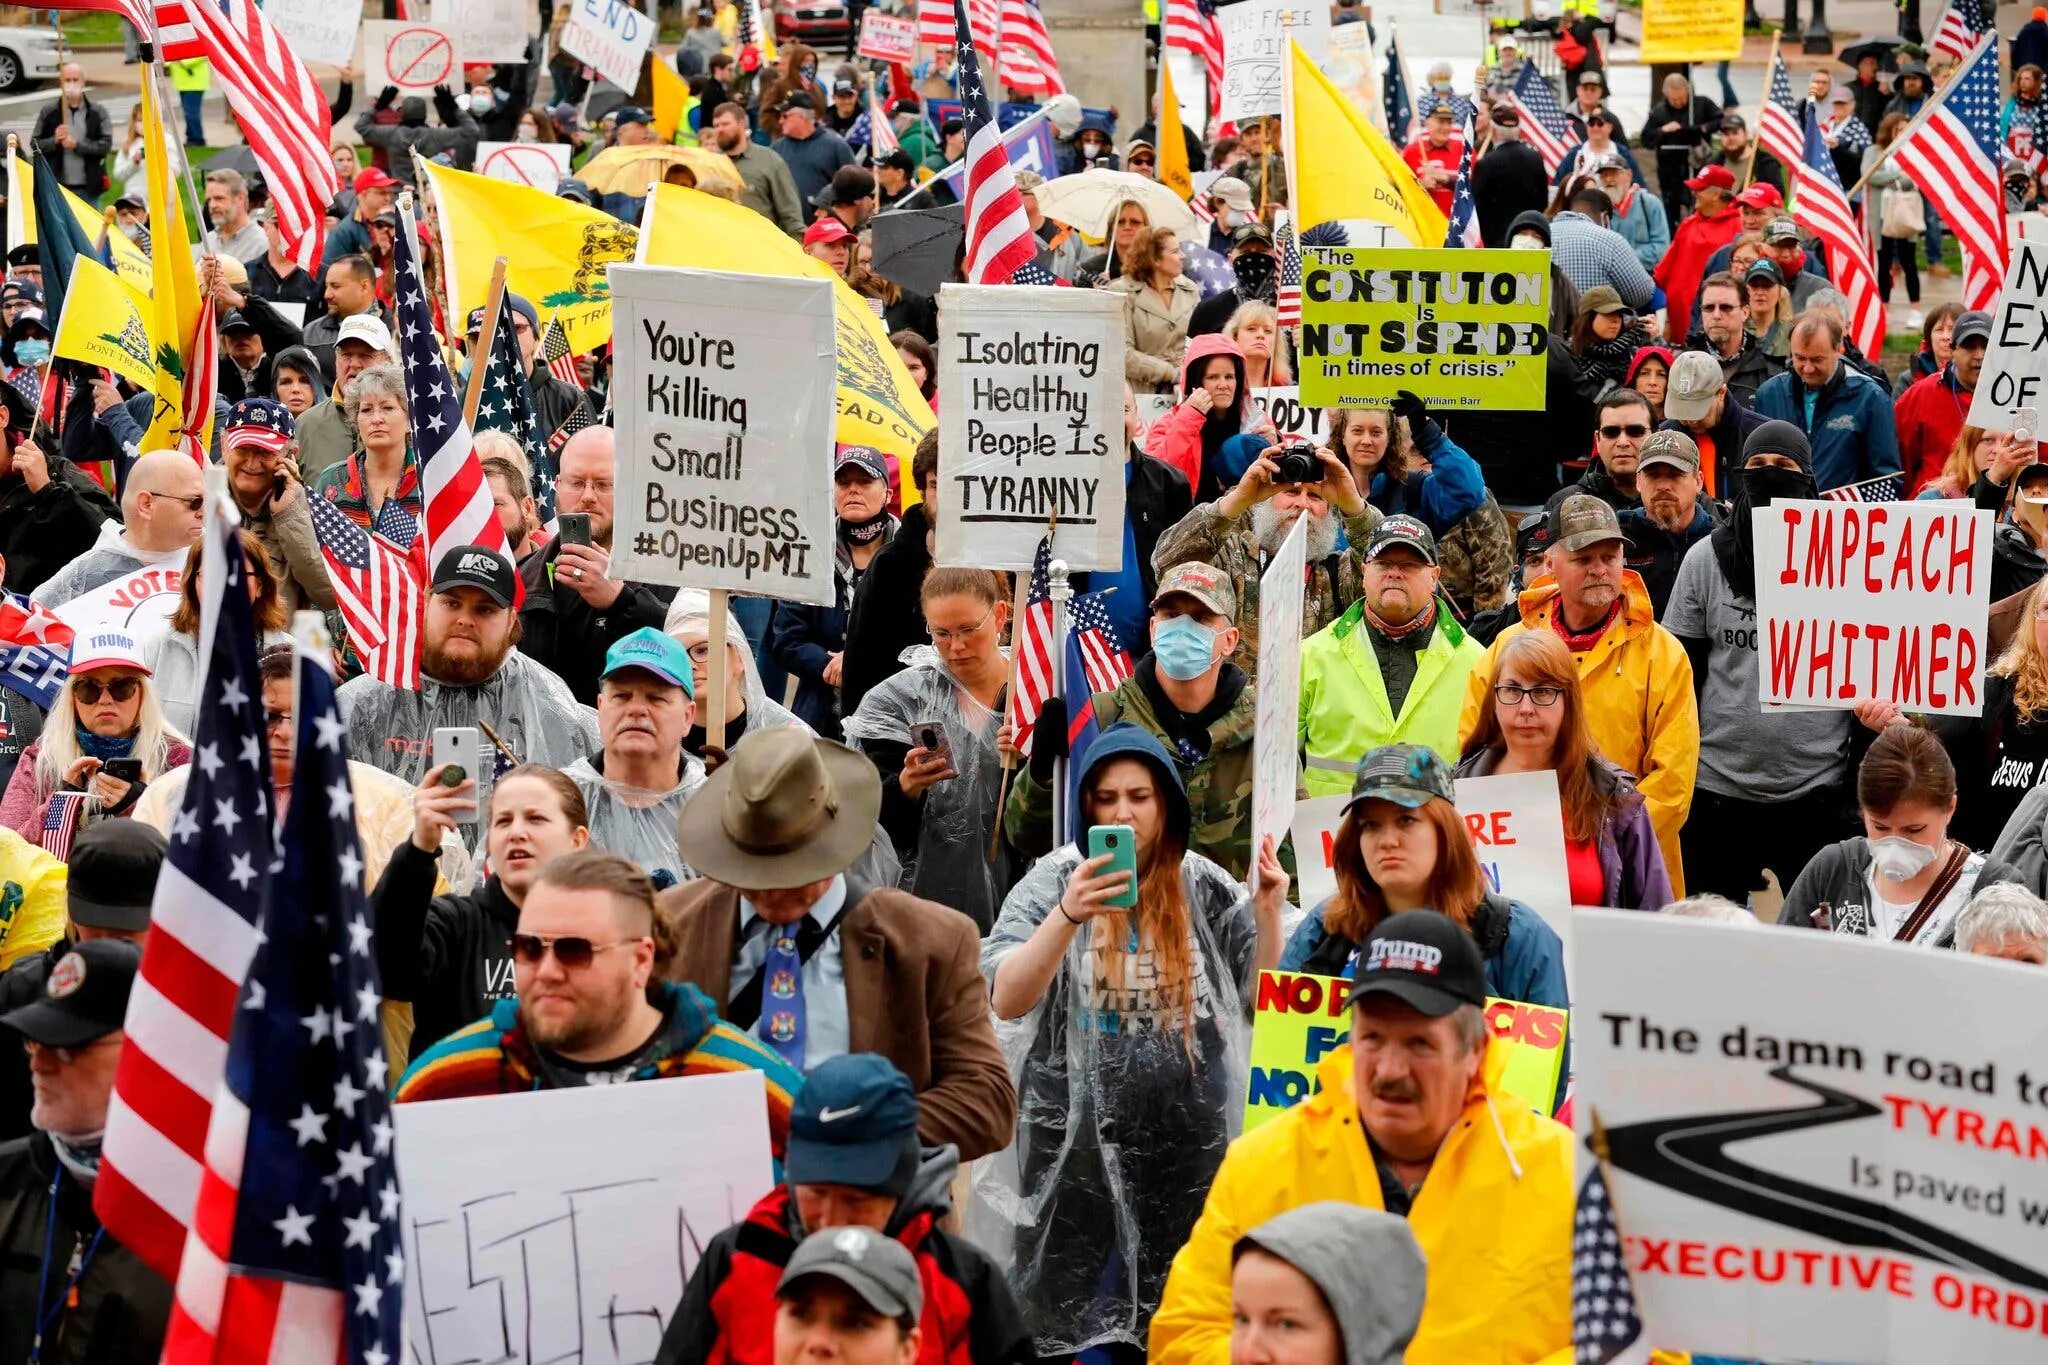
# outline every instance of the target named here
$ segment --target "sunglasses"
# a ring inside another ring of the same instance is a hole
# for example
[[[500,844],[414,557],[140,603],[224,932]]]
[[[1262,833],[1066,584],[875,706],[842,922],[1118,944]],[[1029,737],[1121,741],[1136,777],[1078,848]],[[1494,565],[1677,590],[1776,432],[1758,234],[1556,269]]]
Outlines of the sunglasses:
[[[554,937],[519,933],[511,936],[509,946],[515,961],[524,966],[538,966],[551,950],[563,968],[573,971],[588,968],[597,954],[625,947],[633,947],[645,940],[638,938],[624,939],[601,945],[581,936]]]
[[[1612,440],[1625,435],[1631,439],[1643,439],[1650,431],[1646,425],[1638,424],[1619,425],[1610,424],[1601,426],[1598,430],[1603,438]]]
[[[204,495],[183,496],[149,490],[139,490],[148,493],[152,496],[183,505],[189,512],[198,513],[202,509],[204,502]]]
[[[74,681],[74,694],[88,705],[97,704],[105,694],[120,703],[126,703],[136,697],[141,685],[141,680],[133,677],[122,677],[103,684],[94,678],[82,678]]]

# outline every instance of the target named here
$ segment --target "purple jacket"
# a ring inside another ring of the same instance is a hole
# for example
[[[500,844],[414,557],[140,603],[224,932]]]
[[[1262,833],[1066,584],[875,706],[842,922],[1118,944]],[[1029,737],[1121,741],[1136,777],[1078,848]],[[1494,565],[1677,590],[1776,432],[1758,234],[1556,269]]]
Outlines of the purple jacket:
[[[1596,780],[1618,798],[1601,826],[1596,843],[1603,876],[1602,907],[1659,911],[1674,899],[1667,872],[1644,799],[1636,790],[1634,778],[1624,769],[1596,755]],[[1503,751],[1488,748],[1467,754],[1454,769],[1457,777],[1491,776]]]

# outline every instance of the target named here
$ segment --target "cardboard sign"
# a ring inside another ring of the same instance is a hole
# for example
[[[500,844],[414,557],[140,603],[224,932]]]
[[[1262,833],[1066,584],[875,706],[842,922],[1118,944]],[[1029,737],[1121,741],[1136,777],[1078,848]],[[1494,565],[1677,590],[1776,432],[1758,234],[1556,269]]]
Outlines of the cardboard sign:
[[[395,1106],[408,1334],[416,1360],[516,1362],[652,1360],[705,1243],[739,1218],[774,1185],[762,1073],[741,1072]]]
[[[2000,434],[2024,425],[2039,433],[2038,413],[2048,406],[2048,242],[2030,241],[2023,236],[2012,241],[2009,267],[1994,310],[1990,340],[1966,422]]]
[[[396,86],[402,94],[431,94],[435,85],[462,85],[462,60],[456,31],[444,24],[375,20],[363,23],[363,86],[373,97],[387,86]]]
[[[1549,274],[1547,253],[1502,250],[1327,248],[1307,251],[1304,262],[1302,348],[1299,383],[1301,401],[1326,408],[1343,404],[1385,405],[1403,388],[1450,409],[1531,410],[1544,408],[1545,395]]]
[[[552,193],[560,179],[569,175],[571,147],[567,143],[509,142],[482,141],[477,144],[476,167],[478,173],[499,180],[538,187]]]
[[[170,563],[134,570],[50,610],[80,637],[96,630],[109,629],[125,632],[141,644],[162,633],[179,605],[184,561],[182,555]]]
[[[1660,0],[1643,8],[1640,61],[1646,64],[1732,61],[1742,56],[1744,0]]]
[[[1286,839],[1297,805],[1300,753],[1300,681],[1307,516],[1298,517],[1260,578],[1252,815],[1253,875],[1246,880],[1256,890],[1256,860],[1268,834],[1278,843]]]
[[[655,19],[617,0],[576,0],[560,39],[561,51],[593,67],[605,79],[629,93],[634,89],[656,33]]]
[[[354,54],[361,24],[362,0],[268,0],[262,10],[273,28],[288,41],[293,51],[304,61],[343,68],[348,66]]]
[[[465,61],[522,64],[527,60],[528,37],[525,6],[519,0],[433,0],[430,17],[434,23],[447,25],[462,35],[462,49]]]
[[[910,64],[916,59],[917,25],[914,19],[884,13],[873,8],[863,12],[857,51],[858,55],[889,63]]]
[[[1349,980],[1308,974],[1262,971],[1259,976],[1249,1060],[1250,1067],[1243,1127],[1247,1133],[1320,1091],[1316,1070],[1328,1053],[1348,1043],[1350,1019],[1345,1003]],[[1566,1046],[1568,1019],[1567,1011],[1490,997],[1484,1012],[1492,1036],[1490,1047],[1506,1051],[1502,1083],[1504,1091],[1540,1113],[1551,1113]]]
[[[1754,510],[1760,684],[1763,703],[1848,710],[1869,699],[1887,700],[1915,713],[1979,715],[1983,710],[1982,674],[1989,661],[1987,634],[1994,525],[1991,513],[1948,503],[1870,503],[1819,500],[1777,502]]]
[[[1632,1279],[1647,1339],[1666,1349],[1748,1359],[2011,1365],[2042,1360],[2048,1301],[2048,1103],[2044,1103],[2039,968],[1956,953],[1927,951],[1810,930],[1758,929],[1627,912],[1585,911],[1579,914],[1575,1119],[1586,1130],[1597,1114],[1609,1155],[1604,1172],[1623,1237],[1617,1251]]]
[[[1257,116],[1283,114],[1284,106],[1282,75],[1289,37],[1300,44],[1308,58],[1320,66],[1327,56],[1330,28],[1329,9],[1326,5],[1285,0],[1240,0],[1216,9],[1215,14],[1224,39],[1225,61],[1220,119],[1238,121]]]
[[[1328,37],[1328,57],[1323,66],[1324,72],[1381,133],[1387,132],[1385,104],[1380,91],[1382,74],[1386,69],[1383,51],[1375,46],[1371,26],[1362,22],[1331,26]],[[1200,126],[1198,119],[1190,126]]]
[[[1467,826],[1491,890],[1527,905],[1554,926],[1572,915],[1560,800],[1554,775],[1546,772],[1463,778],[1455,780],[1456,805]],[[1310,907],[1334,893],[1336,886],[1333,864],[1334,840],[1348,795],[1333,795],[1299,802],[1292,824],[1301,906]]]
[[[832,468],[837,356],[832,285],[826,280],[615,264],[610,269],[617,376],[612,394],[619,449],[613,570],[629,580],[735,591],[827,606],[834,600]]]
[[[940,516],[935,554],[939,565],[1028,571],[1052,521],[1053,555],[1075,570],[1115,570],[1121,567],[1125,494],[1123,412],[1125,333],[1121,298],[1099,291],[946,284],[939,294]]]

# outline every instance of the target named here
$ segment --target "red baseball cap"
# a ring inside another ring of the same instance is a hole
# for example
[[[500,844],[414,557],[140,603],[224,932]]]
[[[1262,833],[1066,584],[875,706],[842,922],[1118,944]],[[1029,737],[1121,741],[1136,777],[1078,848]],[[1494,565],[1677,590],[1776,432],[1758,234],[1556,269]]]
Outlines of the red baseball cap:
[[[1718,164],[1711,164],[1702,168],[1698,175],[1683,182],[1687,188],[1696,191],[1709,187],[1731,192],[1735,185],[1734,177],[1726,167]]]
[[[1779,209],[1783,207],[1783,198],[1775,186],[1764,182],[1758,182],[1751,185],[1736,197],[1735,201],[1738,205],[1755,208]]]
[[[368,189],[397,188],[401,182],[383,170],[375,167],[367,167],[357,173],[352,182],[352,189],[359,194]]]
[[[815,244],[835,242],[854,238],[855,234],[837,217],[827,216],[811,224],[804,233],[802,244],[807,247]]]

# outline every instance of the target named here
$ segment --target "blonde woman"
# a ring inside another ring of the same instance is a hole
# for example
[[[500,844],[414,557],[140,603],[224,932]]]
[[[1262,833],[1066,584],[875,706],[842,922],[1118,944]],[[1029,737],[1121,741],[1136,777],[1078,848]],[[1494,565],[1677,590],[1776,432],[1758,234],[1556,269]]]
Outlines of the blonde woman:
[[[1782,359],[1789,355],[1789,344],[1793,315],[1790,291],[1785,286],[1783,274],[1775,262],[1767,259],[1760,259],[1749,266],[1744,277],[1749,306],[1748,330],[1766,354]]]
[[[1129,252],[1126,274],[1108,287],[1126,297],[1126,378],[1135,392],[1171,393],[1177,379],[1195,306],[1202,300],[1199,288],[1182,275],[1184,258],[1173,229],[1153,228],[1140,235]]]
[[[1224,335],[1236,342],[1246,358],[1246,386],[1253,390],[1291,385],[1295,382],[1280,355],[1277,310],[1270,304],[1255,300],[1243,303],[1233,311],[1223,327]]]

